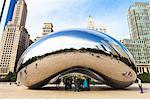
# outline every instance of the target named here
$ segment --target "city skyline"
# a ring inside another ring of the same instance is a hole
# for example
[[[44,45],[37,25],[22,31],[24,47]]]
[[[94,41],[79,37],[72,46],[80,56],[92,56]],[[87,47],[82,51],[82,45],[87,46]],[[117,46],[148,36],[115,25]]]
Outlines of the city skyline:
[[[86,25],[88,17],[90,14],[92,16],[94,20],[96,25],[104,26],[107,30],[107,34],[108,34],[119,40],[125,37],[129,39],[129,33],[127,19],[127,12],[129,7],[132,3],[136,1],[139,2],[148,2],[148,0],[123,0],[125,1],[119,0],[93,0],[66,0],[54,0],[56,1],[50,0],[45,0],[42,2],[43,0],[24,0],[27,2],[28,12],[27,21],[26,25],[27,29],[28,30],[32,40],[33,40],[38,36],[42,35],[42,24],[45,22],[52,22],[54,26],[54,31],[57,31],[72,28],[86,28]],[[66,5],[67,2],[67,7]],[[1,38],[1,33],[0,36]]]
[[[131,92],[129,95],[130,98],[134,91],[140,90],[140,93],[146,93],[150,90],[146,90],[148,85],[143,83],[150,83],[150,0],[2,0],[0,2],[0,9],[2,21],[0,25],[0,90],[9,93],[9,88],[14,87],[11,89],[17,89],[13,94],[12,99],[16,97],[14,93],[17,93],[24,90],[35,90],[37,92],[42,89],[44,93],[38,95],[46,95],[47,99],[57,95],[56,90],[63,92],[65,90],[78,92],[93,91],[108,91],[113,89],[113,91],[117,90],[121,91],[125,89]],[[56,94],[50,94],[50,96],[45,94],[44,90],[49,90]],[[35,98],[31,92],[28,93],[24,95],[28,96]],[[135,90],[135,86],[130,86],[135,83],[139,85]],[[98,98],[96,94],[89,98]],[[64,98],[64,94],[61,94],[61,98]],[[124,91],[121,95],[125,98],[124,93]],[[2,2],[4,3],[2,9],[1,8]],[[108,96],[113,96],[114,92]],[[74,98],[78,98],[77,94]],[[8,98],[8,96],[1,96]],[[7,87],[8,83],[10,87]],[[84,96],[85,98],[89,96]]]

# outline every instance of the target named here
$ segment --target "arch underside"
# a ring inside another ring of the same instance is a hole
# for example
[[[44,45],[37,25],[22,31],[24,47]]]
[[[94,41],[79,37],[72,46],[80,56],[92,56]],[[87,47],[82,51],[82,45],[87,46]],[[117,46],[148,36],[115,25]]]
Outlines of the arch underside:
[[[117,81],[111,78],[106,76],[95,70],[82,66],[74,66],[71,68],[69,68],[55,74],[50,76],[50,77],[47,78],[31,86],[29,86],[29,88],[34,89],[39,88],[49,83],[50,81],[50,83],[54,83],[57,79],[61,78],[66,75],[68,75],[74,73],[79,73],[88,77],[95,80],[96,82],[105,84],[112,87],[113,88],[124,88],[129,86],[134,82],[127,82],[129,83],[125,82]]]

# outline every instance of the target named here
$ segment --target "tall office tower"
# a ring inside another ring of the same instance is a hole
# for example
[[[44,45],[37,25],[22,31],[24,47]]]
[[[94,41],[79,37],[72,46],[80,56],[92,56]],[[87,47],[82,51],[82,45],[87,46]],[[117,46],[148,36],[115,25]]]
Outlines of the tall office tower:
[[[0,44],[1,45],[0,52],[0,77],[4,77],[6,75],[10,72],[14,72],[15,67],[21,55],[25,49],[29,46],[30,40],[30,36],[25,28],[25,25],[27,13],[27,6],[24,0],[18,0],[16,6],[15,4],[15,9],[13,14],[12,21],[9,21],[2,35],[1,41]]]
[[[135,60],[137,67],[137,72],[141,73],[146,72],[150,73],[150,7],[149,3],[139,2],[134,2],[130,7],[128,11],[128,23],[130,34],[130,38],[132,39],[124,39],[122,42],[129,50],[133,56]]]
[[[128,11],[128,20],[129,28],[131,39],[137,40],[141,39],[142,40],[147,40],[147,39],[149,40],[150,39],[149,35],[150,37],[150,12],[149,12],[150,10],[149,5],[150,7],[149,3],[136,2],[132,5],[131,5]]]
[[[87,22],[87,29],[94,30],[99,32],[103,32],[106,33],[106,28],[103,27],[105,26],[98,26],[96,25],[92,16],[89,16]]]
[[[53,32],[53,24],[51,23],[44,23],[43,31],[42,34],[43,36],[52,32]]]
[[[40,36],[36,37],[35,41],[39,40],[39,39],[48,34],[52,32],[53,32],[53,24],[48,22],[46,22],[45,24],[44,22],[44,27],[41,29],[43,29],[42,32],[42,36]]]

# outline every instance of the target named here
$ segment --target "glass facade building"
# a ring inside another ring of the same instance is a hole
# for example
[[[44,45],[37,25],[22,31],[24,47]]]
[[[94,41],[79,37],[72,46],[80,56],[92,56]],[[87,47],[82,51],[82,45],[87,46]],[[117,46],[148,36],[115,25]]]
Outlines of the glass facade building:
[[[129,50],[133,56],[135,60],[137,67],[137,68],[138,73],[142,73],[145,72],[149,73],[150,71],[150,7],[149,3],[139,2],[134,2],[130,7],[128,11],[128,23],[130,34],[130,38],[132,39],[124,39],[122,42]]]

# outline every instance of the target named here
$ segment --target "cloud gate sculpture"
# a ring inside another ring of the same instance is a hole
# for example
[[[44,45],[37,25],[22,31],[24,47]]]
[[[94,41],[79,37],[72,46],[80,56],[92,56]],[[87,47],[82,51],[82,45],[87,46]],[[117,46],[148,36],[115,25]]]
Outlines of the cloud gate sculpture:
[[[98,32],[92,30],[80,29],[76,29],[74,30],[66,30],[49,34],[37,41],[33,44],[24,52],[20,58],[16,68],[17,75],[17,79],[19,79],[21,83],[30,88],[37,88],[41,87],[45,85],[51,81],[51,82],[55,82],[58,78],[70,73],[78,73],[86,75],[98,81],[110,86],[114,88],[124,88],[129,86],[133,83],[134,83],[137,77],[136,72],[135,64],[131,54],[130,53],[121,43],[108,35],[104,33]]]

